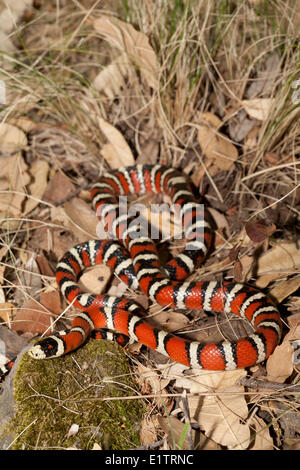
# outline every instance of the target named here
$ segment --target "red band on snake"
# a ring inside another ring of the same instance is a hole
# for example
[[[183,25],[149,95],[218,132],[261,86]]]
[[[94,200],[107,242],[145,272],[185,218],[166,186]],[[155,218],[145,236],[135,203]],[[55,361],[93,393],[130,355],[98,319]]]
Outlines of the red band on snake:
[[[98,216],[104,221],[107,230],[111,236],[117,238],[119,242],[108,240],[104,241],[92,240],[76,246],[66,253],[57,266],[56,274],[57,282],[64,297],[80,310],[67,334],[57,334],[40,340],[29,352],[32,357],[40,359],[60,356],[80,347],[94,330],[103,338],[102,331],[116,332],[121,343],[127,337],[163,354],[175,361],[193,368],[215,370],[229,370],[248,367],[265,360],[273,351],[281,337],[281,322],[278,310],[270,298],[253,287],[227,281],[217,282],[185,281],[186,277],[204,260],[212,241],[212,230],[201,205],[195,198],[185,175],[177,170],[157,165],[137,165],[105,173],[92,188],[91,197]],[[124,298],[84,293],[78,286],[77,280],[81,272],[87,267],[104,263],[109,265],[120,279],[132,289],[141,289],[150,299],[164,307],[184,309],[199,309],[237,315],[248,321],[253,326],[253,334],[233,341],[204,344],[177,336],[155,327],[146,321],[143,309],[135,303]],[[174,205],[178,206],[185,223],[186,246],[184,251],[162,268],[154,242],[144,233],[133,237],[138,228],[130,215],[122,213],[119,204],[119,196],[144,193],[160,193],[169,195]]]

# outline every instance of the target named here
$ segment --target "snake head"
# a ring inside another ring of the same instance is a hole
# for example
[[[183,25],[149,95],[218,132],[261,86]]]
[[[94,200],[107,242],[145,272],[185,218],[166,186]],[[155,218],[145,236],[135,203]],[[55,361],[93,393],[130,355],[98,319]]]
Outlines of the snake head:
[[[44,359],[53,357],[57,357],[63,355],[65,350],[64,342],[61,336],[60,337],[56,336],[50,336],[37,342],[33,347],[29,349],[28,353],[32,358],[37,359]]]

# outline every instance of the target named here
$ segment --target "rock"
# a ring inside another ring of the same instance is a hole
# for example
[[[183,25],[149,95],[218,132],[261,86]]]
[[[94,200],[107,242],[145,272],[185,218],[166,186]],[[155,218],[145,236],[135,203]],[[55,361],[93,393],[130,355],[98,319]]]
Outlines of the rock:
[[[128,360],[123,351],[117,344],[106,341],[91,341],[71,354],[58,358],[36,361],[25,353],[6,380],[0,400],[0,417],[4,413],[4,418],[0,424],[1,448],[22,449],[63,449],[67,448],[90,449],[97,445],[103,449],[122,450],[133,448],[139,445],[139,429],[144,409],[143,400],[125,399],[128,395],[133,396],[138,394],[131,376]],[[75,426],[78,432],[70,432]],[[6,413],[2,412],[6,406]]]

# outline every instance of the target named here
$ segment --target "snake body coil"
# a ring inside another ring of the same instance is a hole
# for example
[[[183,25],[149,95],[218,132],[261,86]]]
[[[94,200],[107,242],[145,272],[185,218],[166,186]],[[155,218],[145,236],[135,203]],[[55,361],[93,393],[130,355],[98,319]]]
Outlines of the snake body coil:
[[[60,356],[79,347],[93,331],[108,330],[127,337],[163,354],[178,362],[195,368],[215,370],[229,370],[248,367],[265,360],[273,351],[279,341],[281,333],[281,322],[278,310],[270,298],[256,289],[239,283],[184,281],[205,258],[212,241],[212,231],[200,204],[195,200],[186,177],[177,170],[157,165],[137,165],[105,173],[93,187],[91,195],[94,208],[103,220],[109,233],[120,241],[107,240],[103,241],[94,240],[79,244],[66,253],[57,265],[56,276],[57,282],[64,297],[80,310],[73,322],[70,330],[65,334],[54,335],[40,340],[30,351],[31,356],[38,359]],[[238,315],[248,321],[254,328],[253,334],[231,342],[225,340],[218,343],[203,344],[176,336],[153,326],[142,317],[143,309],[128,299],[103,295],[86,294],[78,287],[77,278],[86,267],[102,263],[109,265],[119,277],[133,289],[140,288],[151,300],[163,306],[182,309],[200,309]],[[174,258],[162,270],[155,245],[146,233],[133,238],[137,228],[130,216],[120,212],[118,196],[145,193],[164,193],[169,195],[173,204],[180,208],[181,217],[185,220],[185,234],[187,241],[184,251]]]

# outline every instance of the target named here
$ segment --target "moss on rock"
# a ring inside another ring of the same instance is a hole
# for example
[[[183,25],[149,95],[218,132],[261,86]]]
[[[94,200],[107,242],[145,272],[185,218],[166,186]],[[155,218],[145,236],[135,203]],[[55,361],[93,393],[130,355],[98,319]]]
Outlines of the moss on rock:
[[[38,361],[33,359],[26,353],[21,360],[14,381],[14,391],[16,406],[16,414],[10,424],[13,428],[15,436],[19,436],[13,444],[13,449],[61,449],[71,447],[82,449],[91,449],[96,442],[103,448],[123,450],[136,447],[139,443],[139,428],[144,408],[142,400],[125,398],[137,394],[125,354],[118,345],[105,341],[89,341],[86,345],[70,355],[50,360]],[[68,436],[71,424],[77,424],[79,429],[76,435]]]

